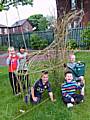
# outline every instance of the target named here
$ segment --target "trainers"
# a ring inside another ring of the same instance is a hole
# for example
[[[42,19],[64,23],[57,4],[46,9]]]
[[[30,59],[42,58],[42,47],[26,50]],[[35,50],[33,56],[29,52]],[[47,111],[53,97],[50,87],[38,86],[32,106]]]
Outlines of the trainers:
[[[18,96],[22,93],[20,92],[16,94],[14,95],[17,96]]]
[[[73,107],[73,104],[71,103],[67,103],[67,108]]]
[[[82,104],[84,101],[85,100],[81,100]]]

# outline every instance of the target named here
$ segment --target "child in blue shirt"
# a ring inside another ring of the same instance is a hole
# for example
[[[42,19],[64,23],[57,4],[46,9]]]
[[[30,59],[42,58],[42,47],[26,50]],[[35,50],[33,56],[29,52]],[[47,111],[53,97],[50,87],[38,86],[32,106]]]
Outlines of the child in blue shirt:
[[[66,103],[68,108],[71,107],[73,107],[74,104],[79,103],[81,103],[79,102],[83,100],[83,95],[77,94],[76,91],[82,89],[83,85],[84,84],[80,84],[78,85],[76,81],[73,80],[73,75],[71,71],[67,71],[65,74],[65,81],[61,86],[62,97],[64,102]]]
[[[36,82],[32,88],[31,89],[31,102],[35,104],[40,102],[42,97],[42,95],[45,89],[46,91],[47,89],[50,99],[52,100],[50,101],[55,101],[53,97],[53,92],[52,94],[51,86],[48,80],[48,72],[47,71],[43,71],[40,79],[37,81]]]

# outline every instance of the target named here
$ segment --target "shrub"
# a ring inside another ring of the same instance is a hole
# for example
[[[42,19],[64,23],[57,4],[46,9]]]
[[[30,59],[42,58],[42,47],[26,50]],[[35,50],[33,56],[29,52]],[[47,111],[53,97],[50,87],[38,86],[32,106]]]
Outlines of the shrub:
[[[32,34],[30,38],[30,41],[29,42],[32,49],[37,50],[44,49],[47,45],[48,47],[48,40],[44,39],[43,39],[39,36],[36,34]]]
[[[68,41],[67,39],[66,47],[69,49],[75,49],[79,46],[77,46],[77,42],[73,39],[69,39]]]
[[[84,45],[86,49],[90,49],[90,28],[83,30],[81,36],[81,38],[85,38],[82,40],[82,42]]]
[[[5,46],[0,45],[0,51],[7,51],[8,47],[8,46],[3,45]]]

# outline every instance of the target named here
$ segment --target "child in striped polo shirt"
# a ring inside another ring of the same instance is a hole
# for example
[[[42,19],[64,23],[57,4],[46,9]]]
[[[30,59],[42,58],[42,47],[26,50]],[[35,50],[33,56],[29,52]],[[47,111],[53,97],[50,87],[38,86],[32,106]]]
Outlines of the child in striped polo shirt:
[[[75,93],[77,92],[75,91],[82,89],[83,85],[84,84],[80,84],[78,85],[76,81],[73,80],[73,75],[71,71],[67,71],[65,74],[65,81],[61,86],[62,98],[65,103],[66,103],[68,108],[71,107],[73,107],[74,104],[79,103],[81,102],[79,101],[83,101],[83,95]]]

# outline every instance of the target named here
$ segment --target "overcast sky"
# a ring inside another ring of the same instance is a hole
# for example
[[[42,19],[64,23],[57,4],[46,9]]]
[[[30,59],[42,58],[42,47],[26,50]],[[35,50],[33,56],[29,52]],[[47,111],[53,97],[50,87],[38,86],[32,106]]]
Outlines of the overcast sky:
[[[45,16],[49,15],[53,16],[51,15],[55,16],[56,14],[56,5],[55,0],[34,0],[33,7],[29,6],[31,5],[23,6],[19,6],[18,10],[19,8],[20,19],[25,19],[29,17],[31,15],[40,13],[44,15]],[[19,20],[18,14],[16,8],[12,7],[7,11],[4,11],[0,12],[0,24],[7,25],[8,24],[8,26],[11,26],[15,21]],[[6,18],[7,15],[8,22],[9,23],[7,23]]]

